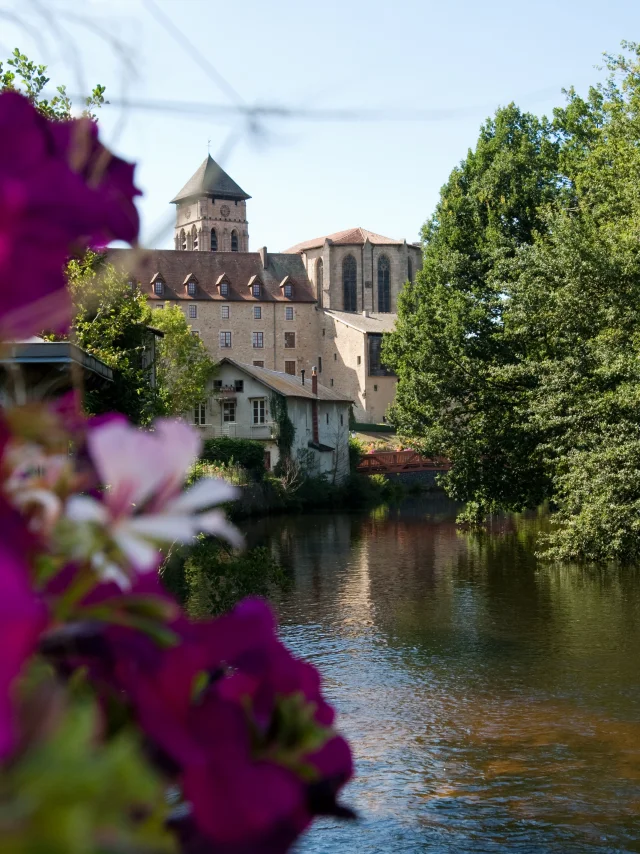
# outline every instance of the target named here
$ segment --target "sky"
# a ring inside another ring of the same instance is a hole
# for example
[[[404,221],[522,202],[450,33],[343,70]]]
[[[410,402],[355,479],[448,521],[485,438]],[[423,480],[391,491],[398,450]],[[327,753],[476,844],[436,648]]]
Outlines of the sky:
[[[481,123],[498,107],[513,101],[525,110],[548,115],[563,101],[562,89],[572,86],[582,92],[602,78],[602,52],[617,52],[622,39],[640,39],[640,3],[635,0],[537,0],[528,4],[502,0],[367,0],[327,0],[322,4],[299,0],[83,0],[0,0],[0,57],[7,57],[16,45],[33,60],[47,64],[52,86],[65,83],[70,93],[84,93],[96,83],[104,84],[113,104],[100,110],[101,135],[117,154],[137,163],[143,243],[154,248],[172,247],[174,207],[169,203],[209,152],[247,193],[250,247],[281,251],[303,240],[357,226],[395,238],[418,241],[422,223],[431,215],[446,177],[476,141]],[[236,109],[269,106],[308,111],[312,117],[252,117]],[[351,116],[351,121],[328,120],[332,109]],[[168,102],[181,110],[151,109]],[[374,121],[361,115],[369,111],[385,118]]]

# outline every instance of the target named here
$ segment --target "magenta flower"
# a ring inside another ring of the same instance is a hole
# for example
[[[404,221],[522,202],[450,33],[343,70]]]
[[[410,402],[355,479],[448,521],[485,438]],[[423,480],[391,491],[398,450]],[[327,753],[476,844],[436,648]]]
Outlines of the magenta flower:
[[[318,813],[345,814],[336,803],[337,794],[353,772],[349,746],[330,727],[334,714],[321,695],[319,676],[315,668],[295,658],[276,637],[273,616],[267,605],[259,600],[246,600],[230,613],[207,623],[191,624],[180,620],[172,626],[181,636],[181,643],[173,648],[151,651],[150,644],[134,647],[125,629],[113,628],[108,631],[113,667],[110,678],[118,692],[126,692],[139,724],[164,761],[162,765],[174,768],[191,808],[196,827],[218,850],[262,850],[258,844],[268,839],[279,841],[272,851],[285,851]]]
[[[138,230],[138,218],[132,198],[139,193],[133,184],[133,167],[115,157],[97,141],[97,127],[88,118],[56,124],[39,114],[26,98],[14,92],[0,93],[0,286],[2,293],[0,332],[4,338],[28,335],[46,328],[61,331],[67,327],[72,307],[65,288],[64,267],[71,252],[96,243],[102,244],[112,239],[135,240]]]
[[[26,561],[27,545],[28,540],[19,516],[2,502],[0,506],[0,525],[2,534],[0,538],[0,647],[2,651],[0,658],[0,759],[4,758],[12,749],[14,742],[15,722],[14,695],[15,683],[30,655],[34,652],[39,637],[46,624],[46,611],[42,602],[31,589]]]

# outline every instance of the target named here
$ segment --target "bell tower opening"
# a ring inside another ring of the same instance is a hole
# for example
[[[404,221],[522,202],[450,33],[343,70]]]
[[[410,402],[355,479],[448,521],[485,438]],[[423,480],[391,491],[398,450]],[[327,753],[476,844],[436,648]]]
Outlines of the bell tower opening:
[[[246,202],[251,198],[209,155],[181,190],[171,201],[176,207],[176,218],[174,236],[174,245],[177,250],[235,252],[249,252],[249,241]]]

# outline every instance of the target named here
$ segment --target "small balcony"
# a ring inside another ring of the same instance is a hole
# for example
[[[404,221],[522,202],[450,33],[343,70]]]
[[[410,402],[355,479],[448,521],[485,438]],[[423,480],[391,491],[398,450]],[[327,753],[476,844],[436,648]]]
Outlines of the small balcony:
[[[276,434],[277,426],[275,422],[268,422],[261,424],[245,424],[237,422],[231,422],[222,424],[210,425],[206,425],[208,432],[216,438],[221,437],[241,438],[261,440],[268,440],[274,438]]]
[[[212,397],[217,400],[222,400],[234,399],[237,397],[238,391],[234,386],[223,386],[212,389]]]

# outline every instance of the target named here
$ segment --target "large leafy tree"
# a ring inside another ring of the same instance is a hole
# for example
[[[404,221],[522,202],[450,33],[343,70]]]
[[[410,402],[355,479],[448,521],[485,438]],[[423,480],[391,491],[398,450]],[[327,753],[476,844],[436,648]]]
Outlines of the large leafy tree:
[[[497,270],[524,245],[528,245],[546,225],[540,211],[558,195],[558,145],[548,123],[511,105],[501,110],[482,127],[476,147],[450,175],[434,214],[423,227],[424,263],[414,285],[407,287],[400,297],[397,329],[385,343],[385,360],[398,376],[397,399],[391,415],[399,430],[414,437],[426,452],[448,455],[454,465],[447,482],[450,493],[483,510],[496,505],[515,507],[539,500],[544,493],[545,476],[536,454],[536,442],[515,414],[523,394],[522,384],[512,382],[508,368],[519,360],[519,343],[505,335],[504,314],[508,296]]]
[[[425,262],[416,284],[402,293],[398,328],[386,344],[386,359],[399,374],[398,396],[393,414],[397,425],[426,450],[447,454],[454,464],[446,485],[451,494],[470,502],[468,515],[479,517],[497,507],[520,509],[549,497],[557,509],[559,524],[547,543],[555,557],[596,559],[640,559],[640,315],[640,267],[637,247],[640,224],[640,49],[627,43],[625,54],[606,57],[610,76],[582,98],[570,89],[565,107],[555,111],[552,124],[522,115],[514,108],[503,109],[482,130],[477,147],[450,176],[435,214],[423,229]]]
[[[164,310],[153,312],[153,325],[164,334],[157,344],[157,378],[160,397],[165,411],[177,414],[187,413],[204,400],[208,383],[214,372],[216,365],[209,355],[200,337],[192,333],[182,310],[176,305],[166,304]]]
[[[144,424],[165,411],[160,388],[152,383],[152,372],[149,365],[149,351],[152,345],[149,329],[151,313],[143,294],[129,284],[127,277],[94,253],[89,253],[81,260],[72,260],[68,267],[68,281],[76,313],[71,338],[84,350],[96,356],[113,369],[114,380],[105,387],[87,392],[85,396],[85,407],[92,415],[115,411],[125,414],[135,423]]]

